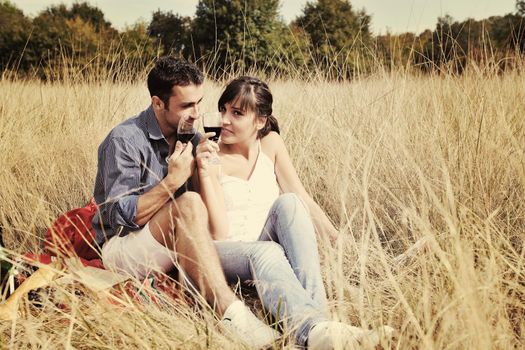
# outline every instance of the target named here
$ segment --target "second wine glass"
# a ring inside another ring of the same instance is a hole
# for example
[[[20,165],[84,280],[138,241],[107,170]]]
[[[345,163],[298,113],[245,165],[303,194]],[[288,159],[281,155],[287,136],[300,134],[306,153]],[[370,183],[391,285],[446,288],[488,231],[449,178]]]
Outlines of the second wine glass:
[[[219,141],[222,125],[222,114],[219,112],[208,112],[202,114],[201,119],[202,117],[203,126],[205,133],[211,132],[215,132],[215,136],[209,138],[217,143]]]
[[[182,142],[186,144],[191,141],[197,132],[199,124],[199,120],[189,116],[187,117],[181,117],[178,124],[177,135],[177,139]]]

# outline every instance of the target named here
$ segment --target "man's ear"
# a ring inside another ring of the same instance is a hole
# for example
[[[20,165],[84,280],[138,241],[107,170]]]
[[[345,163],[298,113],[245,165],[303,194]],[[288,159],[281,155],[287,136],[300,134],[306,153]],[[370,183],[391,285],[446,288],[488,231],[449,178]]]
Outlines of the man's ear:
[[[151,99],[151,103],[154,109],[155,110],[159,111],[164,109],[164,102],[157,96],[152,96]]]

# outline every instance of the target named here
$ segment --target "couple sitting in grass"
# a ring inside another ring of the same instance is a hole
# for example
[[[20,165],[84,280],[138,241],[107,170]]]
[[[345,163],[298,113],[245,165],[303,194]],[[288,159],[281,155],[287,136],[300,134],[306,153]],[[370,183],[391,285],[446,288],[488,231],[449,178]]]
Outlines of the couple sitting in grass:
[[[277,120],[272,114],[272,95],[267,85],[257,78],[239,77],[228,84],[217,104],[222,116],[221,138],[217,144],[209,139],[214,133],[198,134],[186,145],[177,138],[177,128],[180,118],[199,119],[199,104],[203,97],[203,75],[194,65],[169,57],[158,59],[148,76],[148,87],[151,97],[151,105],[139,114],[115,127],[99,147],[97,174],[94,195],[100,211],[93,220],[104,266],[144,279],[151,271],[167,272],[175,268],[184,274],[213,307],[221,318],[220,324],[253,347],[259,348],[274,344],[281,334],[256,317],[232,291],[228,283],[253,281],[264,307],[294,335],[296,344],[311,349],[331,349],[335,347],[375,346],[379,341],[379,333],[329,320],[326,294],[321,275],[315,231],[333,237],[337,232],[326,216],[305,190],[296,173],[279,132]],[[383,331],[390,333],[391,329],[386,326]]]

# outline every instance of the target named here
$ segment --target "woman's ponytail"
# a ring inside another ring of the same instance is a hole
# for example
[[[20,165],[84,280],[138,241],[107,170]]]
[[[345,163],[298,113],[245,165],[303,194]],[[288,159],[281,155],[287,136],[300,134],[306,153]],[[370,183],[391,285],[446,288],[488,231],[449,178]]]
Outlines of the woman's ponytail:
[[[273,131],[279,134],[281,132],[280,131],[277,119],[272,115],[268,115],[270,116],[266,116],[266,122],[264,126],[261,130],[258,131],[258,138],[262,138],[267,135],[272,131]]]

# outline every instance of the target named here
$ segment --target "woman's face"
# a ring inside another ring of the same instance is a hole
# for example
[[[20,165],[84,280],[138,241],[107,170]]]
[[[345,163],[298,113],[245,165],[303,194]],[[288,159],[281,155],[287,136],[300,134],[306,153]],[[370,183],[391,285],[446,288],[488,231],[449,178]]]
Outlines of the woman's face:
[[[234,144],[257,139],[257,132],[264,127],[265,122],[265,118],[257,117],[254,111],[241,109],[240,102],[233,100],[236,102],[227,102],[220,111],[222,115],[222,119],[221,142],[225,144]]]

